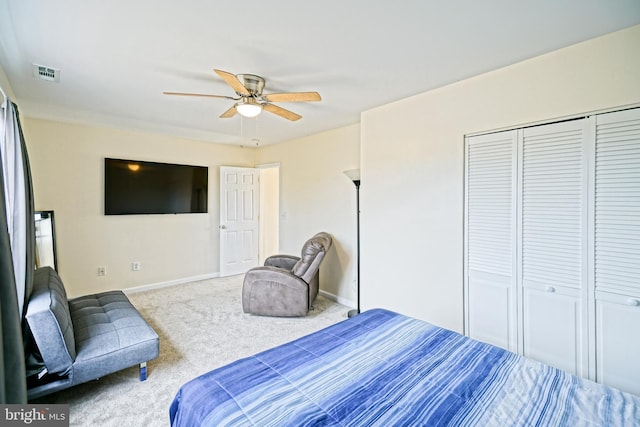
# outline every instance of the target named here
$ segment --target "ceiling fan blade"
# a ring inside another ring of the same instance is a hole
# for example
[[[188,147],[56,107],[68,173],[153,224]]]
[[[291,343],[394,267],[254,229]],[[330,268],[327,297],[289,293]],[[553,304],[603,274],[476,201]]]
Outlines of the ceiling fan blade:
[[[235,98],[228,96],[217,95],[207,94],[192,93],[174,92],[164,91],[163,94],[168,95],[189,96],[202,97],[219,98],[237,100],[237,98]]]
[[[225,71],[214,69],[214,70],[228,85],[232,87],[234,91],[240,94],[249,96],[251,94],[247,89],[234,74]]]
[[[280,116],[291,121],[296,121],[303,117],[299,115],[276,105],[267,103],[268,104],[263,104],[263,110],[267,111]]]
[[[220,117],[221,118],[230,118],[236,115],[237,111],[234,105],[223,113]]]
[[[320,101],[321,99],[319,92],[296,92],[294,93],[273,93],[262,96],[268,101],[271,102],[301,102]]]

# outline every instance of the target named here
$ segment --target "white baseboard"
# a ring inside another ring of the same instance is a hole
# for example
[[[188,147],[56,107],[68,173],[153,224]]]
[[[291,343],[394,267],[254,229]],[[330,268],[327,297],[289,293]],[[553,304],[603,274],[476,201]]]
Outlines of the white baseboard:
[[[168,281],[144,285],[123,289],[124,294],[131,294],[139,292],[162,288],[203,280],[220,277],[219,273],[204,274],[206,275],[195,276]]]
[[[355,307],[356,305],[354,301],[345,298],[339,297],[334,294],[324,291],[320,289],[319,294],[326,298],[331,300],[348,307]]]
[[[208,274],[183,278],[162,282],[144,285],[123,289],[124,294],[131,294],[150,290],[163,288],[187,283],[221,277],[219,273],[212,273]],[[355,307],[356,305],[354,301],[345,298],[339,297],[334,294],[319,289],[319,294],[328,299],[334,301],[347,307]]]

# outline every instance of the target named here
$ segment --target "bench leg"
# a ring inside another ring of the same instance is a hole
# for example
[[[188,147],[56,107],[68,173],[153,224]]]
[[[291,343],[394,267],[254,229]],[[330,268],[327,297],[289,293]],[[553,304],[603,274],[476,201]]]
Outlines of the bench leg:
[[[147,378],[147,363],[145,362],[143,362],[139,364],[140,380],[141,381],[145,381]]]

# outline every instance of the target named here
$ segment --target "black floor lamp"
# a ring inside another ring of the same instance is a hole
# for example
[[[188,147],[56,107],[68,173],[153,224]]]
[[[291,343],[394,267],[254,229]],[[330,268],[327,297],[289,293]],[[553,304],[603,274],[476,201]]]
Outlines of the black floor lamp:
[[[357,308],[350,310],[347,314],[349,318],[356,316],[360,313],[360,219],[359,198],[360,176],[360,169],[352,169],[344,172],[347,177],[353,182],[356,188],[356,199],[357,221],[357,254],[356,258],[357,270],[357,279],[356,283],[357,289]]]

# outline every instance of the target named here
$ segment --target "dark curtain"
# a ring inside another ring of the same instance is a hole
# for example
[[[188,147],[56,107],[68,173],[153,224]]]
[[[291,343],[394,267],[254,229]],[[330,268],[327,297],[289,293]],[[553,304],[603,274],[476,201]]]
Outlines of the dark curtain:
[[[2,356],[2,363],[0,367],[0,403],[27,403],[25,366],[21,325],[21,315],[18,311],[17,295],[14,276],[9,235],[7,229],[6,209],[4,195],[4,186],[0,185],[1,196],[0,201],[0,310]]]
[[[5,191],[4,185],[0,185],[0,243],[0,343],[2,347],[2,355],[0,361],[0,403],[27,403],[25,364],[22,329],[23,313],[19,312],[18,295],[15,276],[10,237],[8,227]],[[12,126],[18,137],[23,165],[26,203],[24,215],[26,215],[26,260],[25,283],[17,285],[25,288],[24,301],[25,306],[31,291],[34,270],[35,244],[35,228],[32,185],[28,157],[18,114],[17,106],[6,100],[6,112],[7,120],[4,126]],[[0,184],[5,182],[2,168],[0,168]],[[0,156],[0,162],[7,161]]]
[[[19,132],[20,143],[23,165],[25,188],[26,210],[26,231],[27,235],[26,242],[26,252],[25,292],[24,307],[21,319],[26,313],[26,306],[33,287],[33,278],[35,271],[35,249],[36,245],[35,236],[35,215],[33,189],[30,164],[25,140],[19,118],[17,105],[13,104],[15,123]]]

